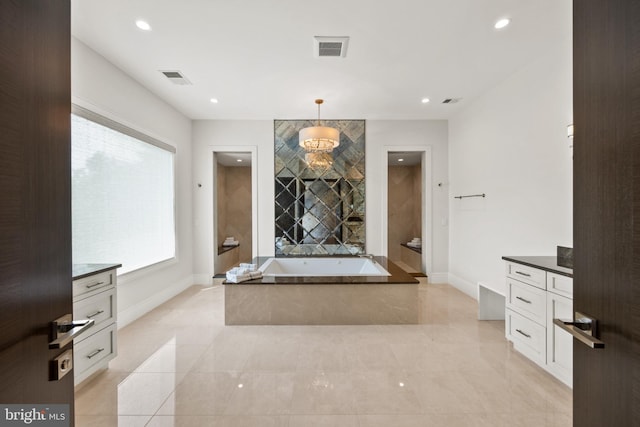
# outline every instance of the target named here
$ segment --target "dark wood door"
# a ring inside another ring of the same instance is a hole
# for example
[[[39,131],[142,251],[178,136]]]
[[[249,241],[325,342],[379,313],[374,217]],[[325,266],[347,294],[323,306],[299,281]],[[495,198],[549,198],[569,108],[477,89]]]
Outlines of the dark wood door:
[[[0,6],[0,318],[0,404],[70,404],[71,420],[73,415],[73,375],[68,375],[60,381],[49,381],[49,362],[64,350],[48,350],[49,322],[72,311],[70,184],[70,5],[68,0],[1,0]]]
[[[574,339],[574,426],[619,427],[640,426],[640,0],[574,0],[574,122],[575,126],[574,149],[574,306],[576,310],[596,318],[600,323],[599,337],[606,344],[604,349],[591,349]]]

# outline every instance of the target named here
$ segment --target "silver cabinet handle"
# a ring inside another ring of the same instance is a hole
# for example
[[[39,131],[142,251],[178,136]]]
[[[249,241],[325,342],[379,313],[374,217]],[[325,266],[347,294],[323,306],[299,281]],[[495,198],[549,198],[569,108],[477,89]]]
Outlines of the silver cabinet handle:
[[[531,335],[528,334],[524,332],[519,329],[516,329],[516,333],[517,332],[526,337],[527,338],[531,338]]]
[[[91,314],[85,316],[89,319],[93,319],[92,318],[97,316],[105,312],[103,311],[105,310],[99,310]]]
[[[94,357],[106,349],[102,348],[99,348],[94,351],[86,356],[89,360],[90,359]]]
[[[528,304],[532,304],[530,303],[532,302],[519,296],[516,296],[516,299],[520,300]]]
[[[515,271],[515,273],[519,274],[526,277],[531,277],[531,275],[530,274],[519,271]]]
[[[592,348],[604,348],[604,342],[594,337],[594,335],[597,329],[597,321],[596,319],[578,312],[575,312],[575,320],[571,320],[553,319],[553,323],[570,334],[581,342]]]
[[[86,285],[85,284],[86,288],[90,289],[97,286],[104,284],[104,282],[100,281],[102,282],[97,282],[93,284]]]
[[[74,321],[71,314],[67,314],[51,322],[51,340],[49,343],[49,348],[52,349],[62,348],[71,342],[77,337],[85,332],[96,323],[91,319],[78,320]]]

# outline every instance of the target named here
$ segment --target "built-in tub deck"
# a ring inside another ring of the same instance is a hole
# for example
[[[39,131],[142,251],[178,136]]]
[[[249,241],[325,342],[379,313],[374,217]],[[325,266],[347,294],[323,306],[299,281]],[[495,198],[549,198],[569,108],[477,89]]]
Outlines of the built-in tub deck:
[[[237,284],[223,282],[225,286],[225,325],[333,325],[356,324],[417,324],[419,319],[418,288],[418,281],[384,256],[372,258],[391,275],[363,276],[269,276]],[[252,261],[260,266],[272,257],[258,257]]]

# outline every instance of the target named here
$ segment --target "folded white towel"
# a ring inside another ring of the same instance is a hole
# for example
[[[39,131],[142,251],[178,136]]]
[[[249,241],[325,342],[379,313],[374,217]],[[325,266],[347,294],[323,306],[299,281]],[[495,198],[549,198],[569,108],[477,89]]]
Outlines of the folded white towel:
[[[250,271],[254,271],[257,269],[257,265],[256,264],[248,263],[240,263],[239,266],[240,268],[244,268],[249,270]]]
[[[223,247],[227,246],[239,246],[240,242],[238,241],[224,241],[222,245]]]
[[[228,272],[227,271],[226,278],[227,281],[233,283],[239,283],[250,280],[255,279],[262,277],[262,271],[256,271],[248,273],[240,274],[236,274]]]

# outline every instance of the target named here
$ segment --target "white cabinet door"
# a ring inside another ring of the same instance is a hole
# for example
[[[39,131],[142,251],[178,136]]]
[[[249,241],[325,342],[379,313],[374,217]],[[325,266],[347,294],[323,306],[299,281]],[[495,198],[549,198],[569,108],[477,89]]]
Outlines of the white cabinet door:
[[[572,336],[567,332],[552,323],[554,318],[567,319],[573,319],[573,301],[568,298],[548,292],[547,299],[547,369],[555,376],[570,387],[572,387],[573,342]]]

